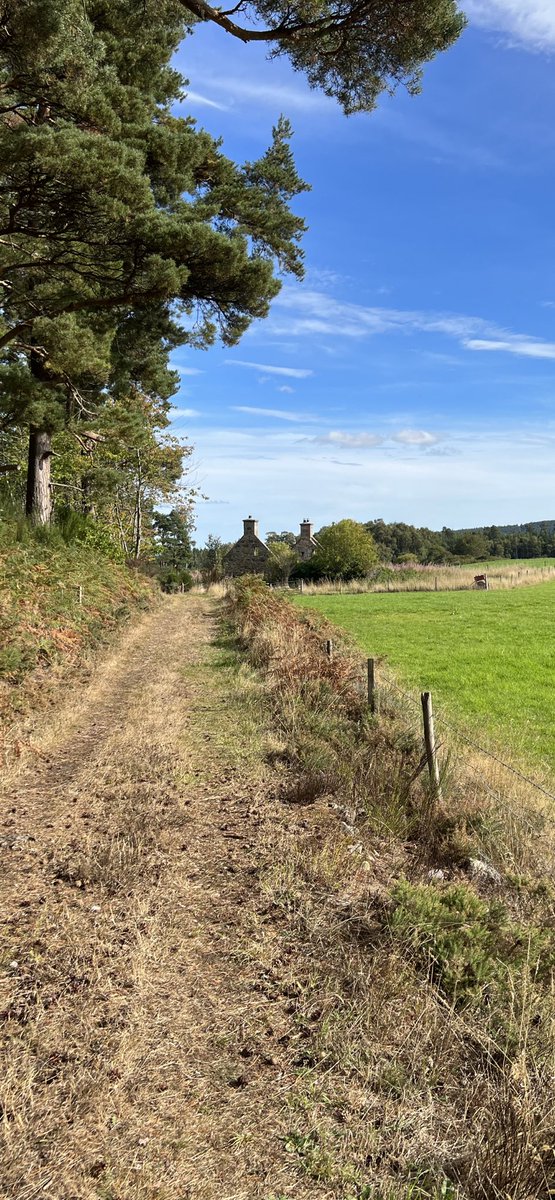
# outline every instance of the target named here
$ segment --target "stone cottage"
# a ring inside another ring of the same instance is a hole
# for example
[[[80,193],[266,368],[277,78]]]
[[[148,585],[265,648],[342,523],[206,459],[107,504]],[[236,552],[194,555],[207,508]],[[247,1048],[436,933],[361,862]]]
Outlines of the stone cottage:
[[[300,523],[300,534],[295,543],[294,549],[301,562],[306,562],[311,558],[317,549],[317,543],[313,535],[313,525],[307,518]]]
[[[267,546],[259,537],[259,522],[250,516],[243,521],[244,529],[243,535],[231,548],[223,558],[224,571],[227,576],[237,576],[254,573],[263,574],[272,555]]]
[[[224,557],[223,562],[224,571],[227,576],[237,576],[254,573],[263,575],[273,554],[259,535],[259,522],[251,516],[243,521],[244,529],[242,537],[235,543]],[[293,548],[301,562],[306,562],[311,558],[317,548],[317,543],[313,535],[313,524],[306,518],[300,525],[300,533]]]

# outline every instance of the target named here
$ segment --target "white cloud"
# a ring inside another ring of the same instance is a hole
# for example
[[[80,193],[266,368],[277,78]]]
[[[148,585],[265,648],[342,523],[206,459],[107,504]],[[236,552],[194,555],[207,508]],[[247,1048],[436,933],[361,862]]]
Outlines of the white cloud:
[[[277,390],[282,393],[294,394],[294,389],[288,385],[281,385]]]
[[[173,365],[180,375],[185,376],[196,376],[203,373],[200,369],[191,367],[183,366],[177,363],[171,365]]]
[[[490,351],[505,352],[526,357],[545,359],[555,359],[555,343],[542,342],[527,338],[520,338],[516,335],[508,340],[471,339],[464,342],[465,348],[476,351]]]
[[[397,434],[393,435],[393,441],[410,446],[421,446],[425,447],[434,445],[441,440],[440,436],[432,432],[421,430],[404,429]]]
[[[555,7],[552,0],[467,0],[463,7],[471,20],[482,27],[508,35],[509,39],[531,49],[548,51],[555,48]]]
[[[237,366],[257,370],[270,374],[290,377],[300,379],[306,378],[314,374],[312,369],[287,367],[257,363],[252,361],[238,360],[226,360],[227,365]]]
[[[478,351],[494,350],[532,358],[555,359],[555,343],[544,342],[534,336],[510,331],[482,317],[461,314],[395,309],[377,306],[363,306],[347,301],[338,301],[326,293],[293,286],[284,287],[274,302],[268,324],[271,333],[287,332],[290,336],[324,335],[328,337],[362,339],[367,337],[393,333],[412,335],[419,333],[440,334],[457,341],[464,349]]]
[[[224,507],[198,506],[198,540],[200,545],[208,532],[218,533],[228,541],[241,533],[241,519],[251,511],[260,518],[262,528],[297,528],[297,523],[308,511],[318,527],[347,516],[363,521],[382,516],[385,520],[406,520],[437,529],[444,524],[457,528],[494,523],[500,524],[547,518],[546,499],[552,493],[553,441],[542,443],[546,428],[542,425],[507,424],[503,422],[487,426],[469,425],[449,430],[449,439],[439,447],[425,447],[412,453],[373,451],[370,472],[366,452],[359,450],[363,465],[355,469],[353,452],[328,442],[327,449],[312,440],[300,439],[294,426],[265,434],[263,454],[259,432],[207,427],[195,439],[197,457],[201,466],[203,491],[213,497],[228,497],[231,503]],[[451,444],[457,457],[445,453]]]
[[[308,440],[322,444],[330,444],[349,448],[376,447],[383,444],[384,438],[378,435],[365,432],[351,433],[340,431],[332,431],[327,434],[312,438]]]
[[[286,331],[291,335],[302,336],[311,333],[359,338],[392,331],[409,332],[419,331],[444,333],[461,339],[480,332],[500,333],[497,327],[480,318],[463,316],[458,314],[430,313],[417,310],[402,310],[376,306],[363,306],[347,301],[338,301],[326,293],[292,286],[285,286],[274,302],[270,319],[270,332],[281,333]],[[280,309],[286,309],[287,315],[280,326]]]
[[[171,418],[173,419],[177,417],[187,417],[189,418],[198,417],[202,415],[200,411],[192,408],[173,407],[171,411]]]
[[[227,104],[216,107],[237,107],[243,102],[269,106],[274,110],[313,112],[319,110],[333,113],[335,107],[334,103],[322,93],[308,88],[300,88],[284,83],[270,83],[266,80],[257,81],[248,77],[232,77],[223,75],[215,76],[204,74],[202,84],[224,96]],[[196,94],[189,92],[189,96]]]
[[[215,101],[193,90],[187,90],[187,100],[202,106],[207,106],[216,109],[224,111],[228,110],[228,105]]]
[[[265,416],[291,422],[302,423],[316,420],[317,418],[312,417],[287,410],[250,406],[236,405],[238,406],[230,406],[232,411],[255,415]]]

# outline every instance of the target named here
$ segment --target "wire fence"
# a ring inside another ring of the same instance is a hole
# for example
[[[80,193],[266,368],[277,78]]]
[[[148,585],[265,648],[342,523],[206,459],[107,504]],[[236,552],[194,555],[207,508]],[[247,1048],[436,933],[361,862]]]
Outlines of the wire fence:
[[[549,799],[555,803],[555,793],[534,779],[512,763],[507,762],[494,751],[481,744],[466,731],[446,716],[434,714],[435,726],[441,726],[453,734],[456,739],[468,745],[482,755],[525,784]],[[406,701],[419,709],[422,705],[422,696],[427,694],[421,691],[418,697],[395,683],[390,677],[382,678],[379,683],[376,671],[374,671],[377,695],[386,690],[393,690]],[[440,743],[436,743],[436,753],[440,748]]]
[[[533,779],[513,764],[508,763],[492,750],[480,744],[458,725],[449,719],[436,713],[434,717],[435,725],[440,725],[446,728],[459,739],[521,781],[555,803],[555,793],[547,789],[544,785]],[[384,686],[393,690],[409,702],[419,707],[421,706],[421,697],[410,693],[395,683],[388,677]],[[436,752],[440,745],[436,743]]]
[[[496,748],[491,749],[448,716],[432,712],[432,698],[429,692],[415,693],[399,685],[376,659],[366,659],[366,681],[359,675],[359,687],[366,692],[369,709],[380,718],[401,716],[403,728],[416,747],[420,744],[423,752],[412,782],[428,767],[432,794],[437,802],[446,801],[448,810],[473,829],[474,838],[489,858],[518,871],[541,870],[550,876],[555,870],[555,826],[551,804],[555,804],[555,790],[531,776],[519,762],[507,762]],[[334,655],[334,643],[328,639],[323,647],[328,656]],[[402,712],[396,713],[392,696],[403,702]],[[487,796],[487,815],[483,804]]]

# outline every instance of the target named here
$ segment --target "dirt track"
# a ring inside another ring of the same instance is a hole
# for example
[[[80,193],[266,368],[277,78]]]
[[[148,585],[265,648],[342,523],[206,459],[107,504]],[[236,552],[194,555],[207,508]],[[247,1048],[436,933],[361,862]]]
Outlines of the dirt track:
[[[229,672],[217,664],[225,653],[213,645],[215,618],[209,601],[176,596],[126,634],[117,652],[99,668],[90,686],[71,698],[39,745],[36,760],[5,784],[0,826],[0,848],[6,865],[0,886],[5,938],[0,965],[6,1070],[0,1093],[4,1119],[3,1194],[11,1199],[100,1200],[298,1200],[333,1194],[299,1173],[284,1145],[288,1118],[285,1102],[305,1033],[295,1020],[293,952],[258,884],[259,867],[269,858],[269,826],[279,809],[256,731],[234,706]]]

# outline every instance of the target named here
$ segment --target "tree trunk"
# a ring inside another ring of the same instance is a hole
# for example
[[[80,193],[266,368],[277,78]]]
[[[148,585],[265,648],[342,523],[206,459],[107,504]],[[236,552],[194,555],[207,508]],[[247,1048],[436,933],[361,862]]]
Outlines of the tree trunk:
[[[92,497],[92,479],[90,475],[86,474],[81,477],[81,482],[82,500],[81,505],[83,515],[93,517],[96,515],[94,501]]]
[[[134,555],[134,559],[138,561],[141,552],[142,536],[142,505],[141,486],[137,488],[133,527]]]
[[[134,559],[138,560],[141,552],[142,536],[142,470],[141,455],[139,450],[137,450],[137,479],[134,516],[133,521],[133,539]]]
[[[50,480],[51,472],[51,433],[31,427],[29,441],[26,504],[26,514],[35,525],[50,525],[52,506]]]

